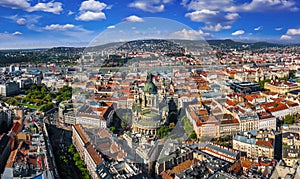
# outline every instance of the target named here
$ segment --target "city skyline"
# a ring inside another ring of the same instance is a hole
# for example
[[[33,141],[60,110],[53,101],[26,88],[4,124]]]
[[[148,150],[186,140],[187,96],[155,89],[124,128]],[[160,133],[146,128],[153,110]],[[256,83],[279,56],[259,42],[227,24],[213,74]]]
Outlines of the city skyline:
[[[202,1],[186,0],[179,1],[173,0],[159,0],[155,1],[135,0],[116,2],[109,0],[92,0],[82,1],[76,0],[71,3],[67,0],[43,1],[32,1],[20,0],[16,1],[8,0],[4,0],[0,2],[1,17],[1,25],[0,38],[1,42],[0,49],[20,48],[45,48],[57,46],[85,46],[99,34],[105,31],[115,29],[121,22],[139,23],[150,17],[169,19],[183,24],[188,28],[176,29],[177,35],[191,40],[198,39],[197,37],[208,39],[231,39],[239,41],[264,41],[280,43],[300,43],[300,26],[295,19],[300,16],[300,3],[296,1],[276,0],[243,0],[237,2],[233,0],[223,1],[216,0],[210,1],[206,0]],[[157,28],[150,30],[160,32],[164,27],[158,22]]]

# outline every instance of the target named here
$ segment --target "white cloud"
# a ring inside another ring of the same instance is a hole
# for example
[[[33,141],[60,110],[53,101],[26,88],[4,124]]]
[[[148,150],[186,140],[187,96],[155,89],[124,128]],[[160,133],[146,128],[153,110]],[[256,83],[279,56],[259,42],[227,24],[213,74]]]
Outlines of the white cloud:
[[[298,29],[289,29],[287,30],[286,35],[300,35],[300,28]]]
[[[189,17],[192,21],[199,22],[207,22],[205,23],[209,22],[216,17],[217,17],[218,11],[213,11],[206,9],[202,9],[204,10],[195,11],[190,13],[186,13],[185,16],[185,17]]]
[[[292,39],[292,37],[288,35],[283,35],[279,38],[282,40],[288,40]]]
[[[97,12],[87,11],[81,14],[77,17],[76,16],[76,20],[87,21],[99,20],[106,19],[106,17],[104,13],[102,12]]]
[[[279,27],[274,29],[277,31],[279,31],[283,29],[284,28]]]
[[[28,8],[27,12],[28,11],[30,12],[37,11],[50,12],[54,14],[60,14],[61,11],[63,11],[62,4],[63,3],[57,2],[50,2],[46,3],[39,3],[32,7]]]
[[[1,0],[0,2],[0,6],[1,6],[13,9],[22,9],[26,10],[26,9],[30,8],[31,4],[30,6],[30,3],[25,0]]]
[[[20,37],[18,36],[22,34],[22,33],[17,31],[13,33],[6,32],[0,33],[0,39],[3,40],[10,40],[15,39]]]
[[[13,35],[22,35],[22,33],[18,31],[15,32],[11,34]]]
[[[34,5],[32,5],[31,6],[30,1],[24,0],[1,0],[0,2],[0,6],[13,9],[21,9],[29,12],[38,11],[49,12],[55,14],[60,14],[61,11],[63,11],[62,4],[61,2],[51,2],[53,1],[46,3],[38,3]]]
[[[76,12],[74,12],[70,10],[68,12],[68,16],[72,15]]]
[[[235,12],[258,12],[271,11],[275,11],[286,10],[293,11],[297,10],[296,3],[294,0],[289,1],[285,0],[253,0],[249,2],[239,5],[237,5],[233,3],[232,4],[230,7],[225,8],[226,11]]]
[[[283,34],[280,38],[280,40],[286,40],[295,41],[299,41],[300,35],[300,28],[296,29],[298,28],[294,28],[292,29],[288,29],[285,34]]]
[[[77,26],[73,24],[52,24],[44,27],[43,30],[47,30],[47,31],[55,33],[55,34],[60,33],[66,36],[74,37],[75,38],[79,38],[80,36],[80,39],[90,38],[90,35],[94,32],[89,30],[88,30],[81,27],[82,26]]]
[[[290,11],[295,12],[299,11],[299,8],[297,7],[292,7],[290,10]]]
[[[75,26],[74,28],[66,30],[67,31],[59,31],[62,32],[64,35],[76,38],[79,38],[79,36],[81,40],[83,39],[90,38],[90,35],[94,32],[83,28],[79,26]]]
[[[156,0],[152,1],[142,0],[137,0],[129,4],[129,7],[131,7],[139,9],[144,11],[153,13],[157,12],[161,12],[164,11],[165,7],[165,4],[167,4],[171,2],[173,0]]]
[[[171,36],[178,39],[192,40],[203,39],[203,37],[211,36],[211,34],[210,33],[206,33],[200,29],[197,31],[198,30],[193,30],[183,29],[180,31],[174,32]]]
[[[162,2],[166,4],[172,2],[174,0],[163,0]]]
[[[181,4],[189,10],[197,10],[206,9],[219,11],[223,8],[228,6],[232,4],[232,0],[198,0],[193,0],[189,1],[187,0],[183,0]]]
[[[107,29],[113,29],[117,26],[112,25],[110,26],[108,26]]]
[[[258,31],[263,29],[263,26],[259,26],[253,29],[256,31]]]
[[[238,13],[226,13],[218,11],[206,9],[201,9],[203,10],[198,10],[188,13],[185,14],[185,17],[189,17],[192,21],[199,22],[203,22],[207,24],[214,24],[223,23],[230,24],[234,22],[241,17],[239,15]]]
[[[78,16],[75,18],[76,20],[87,21],[99,20],[106,19],[106,16],[104,12],[103,11],[107,6],[105,3],[94,0],[88,0],[82,2],[80,7],[79,10],[80,11],[79,16]]]
[[[247,0],[246,2],[242,3],[237,0],[182,0],[181,4],[189,11],[185,16],[189,18],[193,21],[199,22],[203,22],[210,25],[215,25],[219,23],[224,24],[228,24],[228,25],[232,24],[240,18],[239,12],[249,12],[282,11],[297,11],[298,9],[297,5],[296,0]],[[214,12],[212,13],[205,13],[204,10],[207,12]]]
[[[241,35],[242,35],[246,32],[243,30],[238,30],[234,32],[231,34],[234,36]]]
[[[235,21],[240,18],[239,14],[237,13],[227,13],[229,14],[225,15],[225,18],[230,21]]]
[[[17,24],[21,25],[25,25],[26,23],[26,19],[24,18],[20,18],[16,20]]]
[[[105,9],[109,10],[112,9],[113,5],[108,5]]]
[[[25,15],[21,16],[17,15],[12,15],[14,16],[9,16],[5,17],[5,18],[12,20],[18,24],[21,25],[25,25],[28,29],[38,31],[40,31],[40,29],[36,28],[35,24],[36,25],[39,21],[39,20],[41,17],[42,16],[34,15]]]
[[[201,29],[211,31],[213,31],[217,32],[223,30],[231,29],[233,27],[229,25],[222,26],[219,22],[218,24],[214,25],[216,26],[212,25],[207,25]]]
[[[88,1],[83,1],[81,4],[80,8],[78,9],[81,11],[95,11],[93,12],[102,11],[107,6],[106,4],[98,1],[92,0],[86,0]]]
[[[206,9],[223,12],[262,12],[267,10],[274,11],[286,10],[293,11],[297,11],[298,9],[297,5],[296,0],[248,0],[247,2],[243,3],[237,3],[240,1],[232,0],[200,0],[182,0],[181,4],[189,10],[197,10]]]
[[[59,25],[61,24],[50,24],[52,25],[48,25],[43,28],[46,30],[52,31],[54,30],[59,31],[63,31],[74,28],[76,26],[72,24]]]
[[[131,15],[131,16],[124,18],[123,21],[132,22],[143,22],[144,21],[143,18],[139,17],[135,15]]]

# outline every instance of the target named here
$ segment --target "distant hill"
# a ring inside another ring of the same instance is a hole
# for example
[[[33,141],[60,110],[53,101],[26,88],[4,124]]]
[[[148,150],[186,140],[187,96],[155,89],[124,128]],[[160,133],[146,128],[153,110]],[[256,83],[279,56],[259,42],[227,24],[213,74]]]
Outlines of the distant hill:
[[[83,51],[85,49],[82,47],[55,47],[48,49],[47,52],[53,54],[76,54]]]
[[[103,51],[115,50],[131,52],[158,52],[156,51],[165,52],[182,52],[186,49],[192,50],[196,49],[211,48],[234,49],[255,49],[275,47],[283,47],[288,45],[271,43],[267,42],[244,42],[234,41],[230,39],[220,40],[179,40],[175,39],[171,40],[157,39],[148,39],[146,40],[136,40],[125,42],[116,42],[95,46],[90,46],[85,48],[67,47],[55,47],[47,50],[48,53],[55,54],[75,54],[79,52],[100,51],[105,50]]]
[[[207,42],[209,45],[222,46],[241,46],[245,43],[239,42],[237,42],[230,39],[227,39],[223,40],[207,40]]]
[[[151,39],[147,40],[136,40],[127,42],[118,47],[117,50],[121,51],[134,52],[179,52],[177,53],[186,51],[185,50],[183,47],[176,43],[169,40],[155,39]]]
[[[120,46],[126,42],[111,42],[113,43],[109,43],[101,45],[93,46],[89,46],[84,49],[85,52],[95,51],[110,50],[114,50],[118,48]]]
[[[236,49],[243,48],[252,48],[256,49],[261,48],[275,47],[279,47],[284,46],[284,45],[272,43],[266,42],[242,42],[234,41],[230,39],[227,39],[223,40],[207,40],[207,43],[213,46],[225,48],[238,48]]]

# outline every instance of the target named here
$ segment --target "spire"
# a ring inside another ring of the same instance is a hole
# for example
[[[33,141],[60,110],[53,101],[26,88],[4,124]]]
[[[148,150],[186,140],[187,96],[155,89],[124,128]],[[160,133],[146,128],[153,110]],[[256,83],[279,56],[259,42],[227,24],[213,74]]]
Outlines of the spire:
[[[149,71],[147,74],[147,83],[151,83],[152,81],[152,77],[153,77],[151,73]]]

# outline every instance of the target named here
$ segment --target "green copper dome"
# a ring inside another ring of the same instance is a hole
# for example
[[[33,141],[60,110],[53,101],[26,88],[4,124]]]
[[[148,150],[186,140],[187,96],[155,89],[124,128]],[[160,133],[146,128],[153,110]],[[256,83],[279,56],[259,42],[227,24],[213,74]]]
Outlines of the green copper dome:
[[[149,82],[151,83],[146,83],[144,87],[143,91],[146,92],[153,94],[157,94],[157,88],[153,82]]]
[[[148,73],[147,78],[147,82],[144,87],[143,91],[147,93],[153,94],[157,94],[157,88],[153,82],[152,81],[152,74],[150,73]]]

